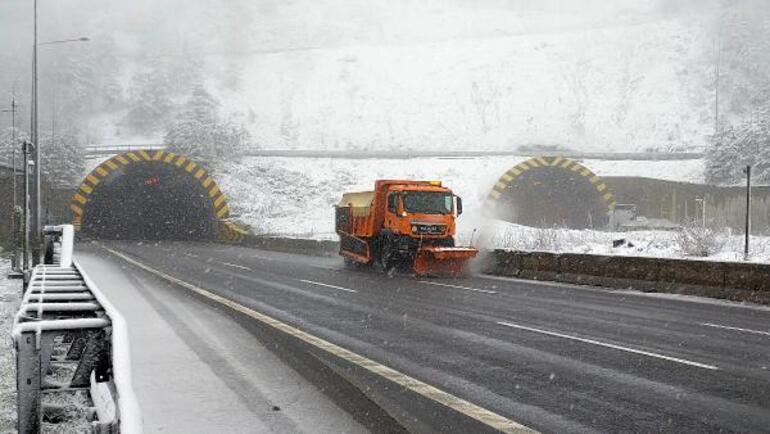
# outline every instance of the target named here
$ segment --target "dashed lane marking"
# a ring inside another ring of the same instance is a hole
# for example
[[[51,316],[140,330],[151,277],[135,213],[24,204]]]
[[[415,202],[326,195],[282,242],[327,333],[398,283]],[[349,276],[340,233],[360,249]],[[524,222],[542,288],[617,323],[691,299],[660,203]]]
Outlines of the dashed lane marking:
[[[341,290],[353,293],[357,293],[357,290],[347,288],[339,286],[308,280],[302,279],[297,279],[300,281],[309,284]]]
[[[289,325],[270,316],[261,313],[221,296],[171,276],[141,263],[117,251],[104,247],[108,251],[128,262],[146,271],[232,309],[271,327],[369,371],[422,396],[480,422],[504,433],[536,433],[532,429],[510,419],[451,394],[377,362]]]
[[[453,288],[485,293],[492,294],[497,294],[497,291],[482,289],[463,286],[436,282],[421,280],[417,282],[431,285],[438,286]]]
[[[682,364],[712,370],[719,370],[717,366],[702,363],[651,352],[599,341],[550,331],[506,322],[497,322],[497,324],[509,327],[528,331],[572,340],[614,349],[631,353],[652,357]]]
[[[770,332],[750,329],[742,328],[738,327],[721,325],[712,323],[705,322],[707,323],[700,323],[700,325],[705,326],[723,329],[743,332],[768,336],[770,336]]]
[[[249,271],[253,271],[251,268],[237,264],[226,262],[221,262],[223,265],[231,267]]]

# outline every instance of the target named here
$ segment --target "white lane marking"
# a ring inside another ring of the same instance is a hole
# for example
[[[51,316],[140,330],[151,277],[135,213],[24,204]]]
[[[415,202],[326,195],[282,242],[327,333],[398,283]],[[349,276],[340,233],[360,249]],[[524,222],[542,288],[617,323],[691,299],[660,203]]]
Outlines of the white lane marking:
[[[308,280],[302,279],[298,279],[299,281],[310,284],[320,286],[336,289],[337,289],[349,292],[355,293],[358,291],[356,290],[342,287],[325,283]]]
[[[707,323],[700,323],[700,325],[711,327],[719,328],[729,330],[739,331],[743,332],[763,335],[770,336],[770,332],[763,331],[729,326],[722,325],[711,323],[705,322]]]
[[[148,272],[230,308],[279,331],[294,337],[344,360],[389,380],[418,394],[502,432],[514,434],[537,433],[533,429],[472,403],[370,359],[296,328],[286,323],[272,317],[256,311],[236,302],[171,276],[141,263],[117,251],[104,247],[108,251],[128,262]]]
[[[544,330],[506,322],[497,322],[497,324],[505,326],[524,330],[543,334],[582,342],[614,349],[661,359],[674,362],[701,368],[713,370],[719,370],[717,366],[707,364],[688,360],[636,349],[613,344],[585,338]]]
[[[336,270],[340,269],[339,267],[325,266],[314,264],[306,264],[307,266],[318,269],[323,270]]]
[[[199,256],[195,254],[189,253],[185,253],[185,255],[189,257],[198,258]]]
[[[715,299],[702,296],[668,293],[644,292],[637,290],[622,289],[583,285],[563,282],[549,281],[542,281],[504,276],[498,276],[487,274],[476,276],[484,279],[502,281],[512,283],[522,283],[532,285],[537,285],[549,287],[553,289],[562,289],[567,288],[585,291],[596,292],[621,296],[627,295],[648,298],[657,298],[690,303],[714,305],[732,308],[746,309],[766,312],[770,311],[770,306],[754,304],[723,299]]]
[[[451,288],[460,289],[479,292],[491,294],[497,294],[497,291],[482,289],[463,286],[436,282],[420,280],[418,282],[431,285],[447,287]]]
[[[227,262],[222,262],[223,265],[231,267],[249,271],[253,271],[251,268],[237,264],[235,264]]]

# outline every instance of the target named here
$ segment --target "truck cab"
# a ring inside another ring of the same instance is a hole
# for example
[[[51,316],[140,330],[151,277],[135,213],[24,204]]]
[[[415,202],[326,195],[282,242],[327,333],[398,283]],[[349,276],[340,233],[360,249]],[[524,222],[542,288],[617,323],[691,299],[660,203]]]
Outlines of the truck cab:
[[[389,188],[386,197],[386,208],[383,229],[394,234],[427,240],[445,239],[454,236],[456,229],[455,219],[462,211],[462,200],[446,188],[442,187],[437,181],[434,185],[394,185]]]
[[[377,180],[373,191],[349,193],[343,195],[341,202],[336,207],[336,231],[340,238],[340,254],[348,261],[367,265],[380,264],[383,269],[411,269],[420,275],[439,269],[455,272],[461,271],[466,261],[476,255],[477,249],[455,247],[456,219],[462,212],[462,200],[438,181]]]

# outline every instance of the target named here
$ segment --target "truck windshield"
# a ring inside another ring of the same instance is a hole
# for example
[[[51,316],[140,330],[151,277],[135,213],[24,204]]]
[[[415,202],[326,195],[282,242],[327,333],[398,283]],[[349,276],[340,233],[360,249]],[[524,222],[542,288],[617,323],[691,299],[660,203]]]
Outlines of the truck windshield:
[[[452,211],[453,197],[451,193],[437,192],[426,192],[408,191],[403,193],[403,203],[405,211],[412,213],[435,214],[450,214]]]

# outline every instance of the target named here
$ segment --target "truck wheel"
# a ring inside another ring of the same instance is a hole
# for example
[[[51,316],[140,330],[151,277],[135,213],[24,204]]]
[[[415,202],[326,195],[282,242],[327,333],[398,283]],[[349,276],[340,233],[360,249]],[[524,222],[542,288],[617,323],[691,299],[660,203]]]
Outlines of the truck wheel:
[[[397,260],[394,249],[392,247],[390,241],[386,239],[382,247],[380,259],[380,263],[384,272],[388,274],[392,274],[393,270],[396,268]]]
[[[390,273],[395,267],[394,261],[392,257],[392,254],[384,252],[381,258],[381,265],[385,273]]]

